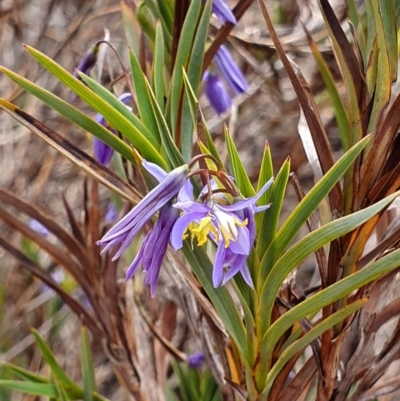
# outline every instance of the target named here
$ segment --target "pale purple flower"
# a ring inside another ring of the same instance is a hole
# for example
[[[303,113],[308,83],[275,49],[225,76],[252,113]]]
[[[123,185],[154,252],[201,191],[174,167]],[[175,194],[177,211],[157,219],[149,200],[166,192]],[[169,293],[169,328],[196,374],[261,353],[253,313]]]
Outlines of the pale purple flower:
[[[227,5],[224,0],[213,0],[212,3],[212,11],[222,23],[231,22],[234,26],[237,22],[237,21],[234,15],[231,10]]]
[[[159,184],[142,199],[128,214],[109,230],[97,244],[100,246],[105,246],[101,253],[103,253],[116,246],[120,246],[112,260],[118,259],[126,250],[143,227],[153,216],[157,211],[161,212],[158,220],[153,228],[146,237],[136,257],[128,269],[127,276],[129,279],[141,263],[146,273],[145,283],[150,285],[151,293],[154,296],[157,281],[160,267],[167,248],[168,242],[172,228],[178,216],[177,211],[172,208],[171,200],[176,196],[186,180],[189,169],[187,165],[180,166],[168,173],[155,164],[143,160],[142,164],[145,169],[156,178]]]
[[[240,200],[232,204],[222,201],[221,196],[213,196],[205,202],[195,202],[193,195],[193,189],[189,179],[178,193],[178,202],[173,206],[183,211],[173,228],[171,234],[171,245],[175,251],[182,247],[184,238],[188,237],[187,230],[191,236],[193,242],[195,237],[199,246],[203,245],[210,237],[217,246],[217,250],[214,258],[212,280],[215,288],[225,283],[239,272],[249,286],[253,285],[246,262],[254,243],[255,233],[254,213],[267,209],[270,205],[256,206],[256,202],[272,184],[274,179],[270,179],[256,195],[250,198]]]
[[[93,146],[94,156],[97,161],[103,165],[109,164],[111,160],[114,153],[114,149],[109,146],[99,139],[95,137],[93,140]],[[122,103],[126,104],[132,101],[132,95],[129,93],[124,93],[118,98]],[[97,113],[95,117],[95,121],[101,125],[107,128],[107,122],[101,114]],[[115,130],[110,130],[111,132],[115,134]]]
[[[246,92],[248,87],[246,80],[242,72],[233,58],[226,46],[222,45],[216,54],[215,59],[216,63],[224,78],[227,82],[236,95],[241,94]]]
[[[106,214],[105,217],[105,223],[108,224],[112,223],[116,218],[117,216],[117,211],[113,202],[110,202],[107,208]]]
[[[29,227],[38,234],[42,236],[43,237],[47,237],[49,234],[49,230],[42,224],[38,221],[34,219],[30,219],[28,223]]]
[[[199,351],[196,352],[188,355],[188,362],[189,368],[194,369],[199,368],[204,361],[205,358],[203,353]]]
[[[207,71],[204,75],[205,87],[205,92],[210,104],[215,111],[219,114],[223,113],[231,107],[232,102],[230,96],[226,87],[224,83],[220,80],[218,76]]]

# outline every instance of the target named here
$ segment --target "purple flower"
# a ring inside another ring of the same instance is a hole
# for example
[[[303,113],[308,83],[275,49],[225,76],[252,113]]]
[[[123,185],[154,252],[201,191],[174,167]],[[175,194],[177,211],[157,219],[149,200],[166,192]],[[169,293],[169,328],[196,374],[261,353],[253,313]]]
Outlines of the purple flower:
[[[105,217],[105,223],[108,224],[112,223],[116,218],[117,216],[117,211],[113,202],[110,202],[107,208],[106,214]]]
[[[84,56],[77,66],[76,69],[77,70],[84,73],[84,74],[89,75],[92,69],[95,65],[97,61],[97,58],[99,50],[99,46],[98,44],[93,46],[92,47],[88,52],[86,52]],[[76,79],[82,80],[79,76],[76,71],[73,74]]]
[[[222,23],[231,22],[234,26],[237,22],[237,21],[234,15],[231,10],[226,4],[224,0],[213,0],[212,3],[212,11]]]
[[[247,92],[247,83],[245,78],[243,74],[234,60],[231,54],[226,47],[227,46],[222,45],[216,54],[215,60],[217,65],[223,76],[235,94],[241,94]]]
[[[243,278],[249,286],[253,285],[247,266],[246,261],[252,249],[255,237],[254,213],[267,209],[269,205],[257,207],[256,202],[270,186],[274,179],[270,179],[254,197],[241,200],[229,205],[226,199],[222,201],[221,196],[213,196],[203,203],[194,201],[192,184],[188,179],[178,194],[178,202],[173,206],[184,211],[175,224],[171,233],[171,244],[174,250],[181,249],[184,240],[188,235],[188,230],[193,241],[195,237],[199,246],[203,245],[210,237],[217,246],[217,250],[214,258],[212,280],[215,288],[224,284],[237,273],[241,273]]]
[[[93,146],[94,156],[97,161],[102,164],[105,165],[109,164],[112,158],[114,151],[112,148],[99,139],[95,137],[93,141]],[[122,103],[126,104],[132,101],[132,95],[129,93],[124,93],[118,98]],[[107,128],[107,123],[103,116],[98,113],[95,117],[95,121],[101,125]],[[115,133],[115,131],[111,130],[112,133]]]
[[[212,107],[218,114],[222,114],[231,107],[232,102],[226,87],[224,83],[220,80],[218,76],[207,71],[204,76],[205,86],[205,92],[208,99]]]
[[[34,219],[30,219],[28,223],[29,227],[38,234],[42,236],[42,237],[46,237],[49,235],[49,231],[46,227],[36,220]]]
[[[188,355],[188,364],[191,369],[194,369],[199,368],[204,361],[205,358],[203,353],[199,351],[196,352]]]
[[[142,264],[146,275],[145,283],[150,285],[151,293],[154,296],[157,281],[160,267],[167,248],[168,242],[173,225],[178,217],[178,213],[171,207],[171,200],[176,196],[186,180],[189,169],[187,165],[180,166],[168,173],[155,164],[143,161],[143,167],[159,181],[159,184],[151,191],[122,219],[107,232],[101,240],[96,243],[100,246],[105,246],[101,253],[103,253],[119,244],[119,248],[112,260],[118,259],[130,245],[135,237],[156,212],[160,210],[160,215],[158,220],[153,228],[146,237],[135,259],[129,267],[126,278],[130,278],[134,273],[139,265]]]
[[[145,284],[150,286],[150,292],[152,297],[154,298],[161,265],[167,251],[170,235],[173,227],[179,216],[178,211],[172,207],[172,203],[168,202],[160,211],[159,217],[152,230],[150,230],[144,240],[140,249],[135,258],[129,267],[126,274],[126,280],[130,279],[134,274],[139,266],[142,264],[143,270],[146,274],[145,279]]]

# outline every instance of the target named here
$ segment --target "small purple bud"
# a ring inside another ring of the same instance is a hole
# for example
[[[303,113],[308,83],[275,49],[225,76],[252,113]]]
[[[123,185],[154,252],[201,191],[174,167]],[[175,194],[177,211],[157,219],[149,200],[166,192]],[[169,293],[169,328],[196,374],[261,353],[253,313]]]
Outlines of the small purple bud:
[[[231,54],[226,47],[227,46],[222,45],[215,56],[215,60],[217,65],[223,76],[236,95],[237,94],[245,93],[247,90],[247,83],[245,78],[242,72],[234,60]]]
[[[92,69],[95,65],[97,61],[97,58],[99,50],[99,46],[98,44],[93,46],[92,47],[88,52],[86,52],[84,56],[75,69],[87,75],[89,75]],[[80,79],[79,76],[76,71],[75,71],[73,75],[78,79]]]
[[[36,220],[34,219],[30,219],[28,224],[31,229],[43,237],[47,237],[49,235],[49,231],[46,227]]]
[[[205,358],[203,353],[199,351],[196,352],[188,355],[188,364],[191,369],[194,369],[199,368],[204,361]]]
[[[107,208],[107,210],[105,218],[105,223],[107,224],[111,224],[116,219],[117,215],[117,212],[114,203],[110,202]]]
[[[220,80],[218,76],[207,71],[204,76],[205,84],[205,92],[210,104],[215,111],[219,114],[223,113],[231,107],[232,102],[227,89],[224,83]]]
[[[212,5],[212,11],[222,23],[223,23],[229,22],[236,26],[237,21],[234,15],[231,10],[226,4],[224,0],[213,0]]]

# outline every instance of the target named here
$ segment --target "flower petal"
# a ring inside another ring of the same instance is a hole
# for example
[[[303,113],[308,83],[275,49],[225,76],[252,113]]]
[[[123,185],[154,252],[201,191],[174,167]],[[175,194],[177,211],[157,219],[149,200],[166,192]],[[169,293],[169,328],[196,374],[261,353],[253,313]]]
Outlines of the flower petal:
[[[167,174],[162,168],[155,164],[147,161],[143,159],[142,163],[143,167],[152,175],[156,178],[158,182],[162,182],[167,176]]]
[[[176,251],[181,248],[182,248],[183,244],[183,237],[190,223],[194,221],[199,220],[207,215],[203,213],[186,213],[179,217],[174,225],[171,234],[170,239],[172,248]]]
[[[212,11],[218,18],[222,23],[231,22],[234,26],[237,22],[237,21],[234,15],[231,10],[226,4],[224,0],[213,0],[212,3]]]
[[[212,275],[212,279],[214,288],[218,287],[222,284],[223,276],[224,271],[223,270],[225,257],[226,255],[226,249],[224,245],[224,240],[221,240],[218,244],[217,251],[214,258],[213,270]]]

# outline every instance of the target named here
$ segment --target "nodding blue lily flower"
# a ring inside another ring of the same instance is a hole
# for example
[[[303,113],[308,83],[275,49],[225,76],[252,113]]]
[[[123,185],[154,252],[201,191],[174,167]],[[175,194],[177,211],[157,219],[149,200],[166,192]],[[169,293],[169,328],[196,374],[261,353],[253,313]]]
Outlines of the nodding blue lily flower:
[[[111,160],[114,153],[114,150],[109,146],[99,139],[95,137],[93,140],[93,146],[94,156],[97,161],[103,165],[109,164]],[[132,101],[132,97],[131,93],[123,93],[119,98],[120,101],[126,105],[128,103]],[[101,125],[107,128],[107,123],[105,119],[102,115],[98,113],[95,117],[95,121]],[[111,132],[115,134],[115,130],[110,130]]]
[[[160,211],[159,218],[153,228],[147,235],[136,257],[129,267],[127,273],[127,278],[131,278],[141,263],[146,274],[145,283],[150,285],[151,295],[154,296],[158,277],[161,264],[166,252],[172,227],[178,217],[177,211],[172,208],[172,200],[177,194],[186,181],[189,170],[188,165],[184,165],[177,168],[168,173],[155,164],[143,160],[142,164],[145,169],[156,178],[159,184],[152,190],[122,219],[107,232],[101,240],[97,242],[97,245],[104,246],[103,253],[116,246],[120,246],[112,260],[118,259],[126,250],[143,227],[153,216],[158,211]]]
[[[85,75],[89,75],[91,71],[95,65],[97,61],[98,54],[100,46],[97,44],[93,46],[85,54],[82,59],[78,64],[76,68],[76,70],[77,70],[85,74]],[[82,80],[79,76],[76,71],[73,74],[76,79]]]
[[[222,198],[220,194],[211,196],[204,202],[195,202],[193,195],[192,183],[188,179],[178,194],[178,202],[173,205],[183,212],[173,227],[171,234],[171,245],[175,251],[182,247],[183,241],[190,233],[192,241],[196,238],[199,246],[203,245],[210,237],[217,246],[217,250],[214,258],[212,280],[215,288],[224,284],[235,275],[240,272],[243,278],[249,286],[253,285],[246,262],[254,243],[255,235],[254,213],[267,209],[270,205],[256,206],[256,202],[272,184],[274,179],[270,179],[255,196],[238,201],[232,204],[228,204],[227,200]]]
[[[218,76],[207,71],[204,75],[205,87],[205,92],[208,99],[212,107],[218,114],[222,114],[231,107],[232,103],[230,96],[226,87],[224,83],[220,80]]]
[[[224,78],[227,82],[236,95],[241,94],[246,92],[248,87],[246,80],[242,72],[239,68],[226,46],[222,45],[216,54],[215,59],[216,63]]]
[[[226,4],[224,0],[213,0],[212,3],[212,11],[222,23],[223,23],[229,22],[236,26],[237,21],[234,15],[231,10]]]
[[[203,353],[199,351],[196,352],[188,355],[188,364],[190,369],[194,369],[199,368],[204,361],[205,358]]]

